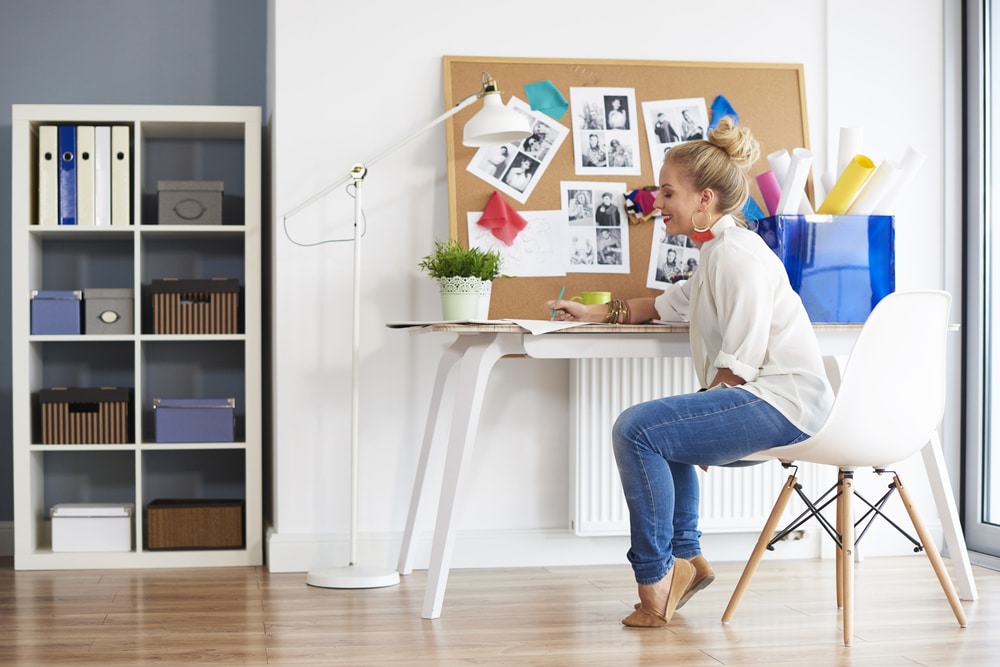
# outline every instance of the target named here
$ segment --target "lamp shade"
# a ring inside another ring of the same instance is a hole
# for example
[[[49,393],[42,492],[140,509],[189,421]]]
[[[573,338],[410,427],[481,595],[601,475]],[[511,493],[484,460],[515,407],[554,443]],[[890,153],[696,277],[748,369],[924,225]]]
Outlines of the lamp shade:
[[[463,134],[463,144],[472,147],[478,147],[515,142],[530,136],[531,130],[529,122],[526,116],[503,105],[499,92],[489,92],[483,96],[483,108],[466,123]]]

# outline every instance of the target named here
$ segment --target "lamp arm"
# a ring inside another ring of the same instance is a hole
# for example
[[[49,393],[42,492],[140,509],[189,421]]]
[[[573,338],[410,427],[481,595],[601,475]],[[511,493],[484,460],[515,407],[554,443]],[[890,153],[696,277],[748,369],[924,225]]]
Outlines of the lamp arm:
[[[283,219],[289,219],[331,192],[351,182],[363,179],[367,172],[367,168],[416,139],[427,131],[438,125],[473,103],[482,96],[484,92],[477,92],[463,99],[454,106],[403,140],[387,149],[366,162],[355,164],[352,168],[350,175],[322,189],[284,214]]]

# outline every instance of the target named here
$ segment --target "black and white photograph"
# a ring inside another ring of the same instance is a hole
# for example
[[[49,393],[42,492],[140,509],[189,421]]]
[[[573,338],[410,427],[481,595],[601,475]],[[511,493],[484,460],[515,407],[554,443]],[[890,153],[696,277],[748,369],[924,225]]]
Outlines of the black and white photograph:
[[[642,101],[642,109],[653,172],[656,173],[662,163],[663,155],[673,146],[683,141],[704,138],[708,122],[708,113],[704,98],[686,98],[670,100]]]
[[[568,189],[565,194],[566,200],[567,219],[569,224],[578,226],[582,225],[591,226],[595,224],[594,192],[591,188],[580,188]]]
[[[533,133],[522,141],[498,146],[489,146],[478,149],[466,168],[468,172],[487,182],[497,190],[522,204],[526,203],[539,180],[569,133],[569,129],[544,113],[533,111],[527,103],[513,96],[506,105],[528,118]]]
[[[629,227],[625,204],[625,183],[589,181],[562,181],[560,185],[563,210],[569,231],[569,241],[567,253],[570,272],[629,273]]]
[[[637,105],[633,88],[571,87],[570,100],[576,173],[580,175],[640,175],[641,171],[638,158],[639,136],[637,118]]]
[[[699,249],[686,235],[667,235],[661,216],[654,217],[654,224],[646,286],[652,289],[665,289],[670,285],[689,278],[698,265],[699,257]]]

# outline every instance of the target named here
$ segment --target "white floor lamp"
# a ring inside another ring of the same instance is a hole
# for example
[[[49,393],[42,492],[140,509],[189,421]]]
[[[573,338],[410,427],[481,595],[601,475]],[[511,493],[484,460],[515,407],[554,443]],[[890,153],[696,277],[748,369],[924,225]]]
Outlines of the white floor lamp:
[[[353,182],[354,190],[354,229],[351,403],[350,450],[350,556],[348,566],[325,568],[307,572],[307,585],[328,588],[376,588],[399,584],[398,571],[360,567],[357,562],[358,454],[358,425],[359,403],[361,242],[363,225],[362,186],[369,167],[480,99],[483,99],[483,108],[465,124],[462,144],[474,147],[510,143],[522,140],[531,134],[528,117],[504,106],[496,81],[483,72],[481,90],[467,97],[404,140],[366,162],[353,165],[349,176],[325,188],[289,211],[283,217],[283,225],[290,218],[336,189]]]

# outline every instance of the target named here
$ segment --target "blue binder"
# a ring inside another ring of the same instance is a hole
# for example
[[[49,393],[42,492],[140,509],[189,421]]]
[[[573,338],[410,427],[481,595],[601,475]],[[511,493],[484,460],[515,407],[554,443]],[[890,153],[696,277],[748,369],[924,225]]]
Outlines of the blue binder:
[[[59,199],[59,225],[77,225],[77,213],[76,136],[76,126],[59,126],[58,131],[59,169],[58,183]]]

